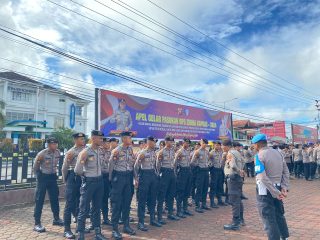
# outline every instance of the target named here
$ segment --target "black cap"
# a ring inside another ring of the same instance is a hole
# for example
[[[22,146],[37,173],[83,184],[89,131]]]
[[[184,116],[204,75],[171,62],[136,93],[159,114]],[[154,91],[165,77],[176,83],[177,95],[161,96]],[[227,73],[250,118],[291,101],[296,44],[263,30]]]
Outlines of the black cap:
[[[204,139],[200,139],[206,144],[208,144],[208,140],[203,138]]]
[[[165,141],[174,141],[174,138],[170,136],[166,136],[165,139]]]
[[[85,137],[85,134],[80,132],[79,133],[75,133],[72,135],[74,139],[82,137]]]
[[[139,145],[144,144],[147,142],[144,140],[140,140],[138,143]]]
[[[110,139],[105,137],[103,138],[103,142],[110,142]]]
[[[186,138],[185,139],[184,137],[183,142],[185,142],[189,144],[191,144],[191,143],[190,139]]]
[[[156,143],[158,141],[155,137],[151,136],[148,136],[147,139],[148,141],[152,141]]]
[[[197,142],[194,144],[200,146],[201,145],[200,142]]]
[[[227,140],[223,140],[222,143],[223,146],[230,146],[231,148],[232,144],[232,141],[229,139],[225,139]]]
[[[129,131],[125,131],[120,134],[121,137],[126,137],[127,136],[132,137],[132,132]]]
[[[116,138],[111,138],[110,137],[109,142],[118,142],[120,141]]]
[[[91,132],[91,136],[104,136],[104,135],[101,131],[97,130],[92,130]]]
[[[218,141],[213,144],[217,145],[221,145],[221,142]]]
[[[233,142],[233,146],[236,147],[241,147],[243,145],[241,143],[237,142]]]
[[[56,138],[52,137],[49,138],[45,141],[49,144],[56,143],[58,143],[58,140]]]
[[[163,141],[160,141],[160,145],[164,145],[163,146],[165,145],[165,141],[161,140]]]
[[[126,103],[126,100],[122,98],[118,100],[120,101],[118,102],[122,103]]]

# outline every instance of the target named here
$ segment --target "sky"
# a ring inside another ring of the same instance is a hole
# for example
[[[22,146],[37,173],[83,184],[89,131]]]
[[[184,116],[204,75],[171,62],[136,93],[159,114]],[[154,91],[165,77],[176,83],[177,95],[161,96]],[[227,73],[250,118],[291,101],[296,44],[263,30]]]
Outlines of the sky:
[[[298,123],[306,123],[313,127],[317,113],[314,100],[320,98],[319,88],[320,84],[320,1],[278,0],[263,1],[259,0],[244,1],[226,0],[191,0],[187,1],[179,0],[172,1],[168,0],[75,0],[69,1],[49,0],[1,0],[0,5],[0,26],[13,29],[80,57],[91,60],[143,80],[211,103],[219,107],[255,115],[261,117]],[[8,69],[35,76],[44,81],[51,81],[54,85],[79,96],[94,97],[94,88],[98,87],[171,102],[189,104],[182,101],[63,58],[8,40],[6,34],[0,32],[0,71]],[[93,103],[89,110],[89,128],[93,128]],[[48,72],[58,73],[69,77],[62,77]],[[25,65],[32,66],[45,71],[36,70]],[[234,118],[250,118],[239,116],[235,113]],[[11,61],[26,64],[21,65]],[[160,8],[151,3],[156,3]]]

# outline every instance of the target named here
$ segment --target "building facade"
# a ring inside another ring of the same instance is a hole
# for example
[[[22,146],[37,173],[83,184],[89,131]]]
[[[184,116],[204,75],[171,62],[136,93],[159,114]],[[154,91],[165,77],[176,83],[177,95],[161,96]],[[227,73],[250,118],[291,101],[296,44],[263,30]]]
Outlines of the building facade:
[[[5,114],[6,124],[3,130],[6,134],[6,138],[12,138],[15,142],[23,135],[29,138],[40,138],[44,139],[46,135],[50,135],[54,130],[62,127],[74,129],[76,131],[87,132],[87,109],[89,101],[78,97],[61,90],[31,79],[31,78],[12,72],[0,72],[0,99],[5,102],[5,107],[3,111]]]

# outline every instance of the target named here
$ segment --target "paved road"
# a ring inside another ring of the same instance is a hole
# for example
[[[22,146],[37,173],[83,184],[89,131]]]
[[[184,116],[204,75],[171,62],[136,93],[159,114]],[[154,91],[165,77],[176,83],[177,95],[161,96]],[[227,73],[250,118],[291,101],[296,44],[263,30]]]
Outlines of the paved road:
[[[165,240],[184,239],[182,240],[209,239],[266,239],[256,207],[255,198],[255,186],[253,180],[247,180],[244,189],[246,194],[250,200],[244,201],[247,226],[242,228],[240,232],[228,232],[223,230],[222,225],[230,221],[231,217],[230,207],[225,207],[210,211],[203,214],[197,214],[193,217],[182,220],[178,222],[172,222],[161,229],[157,229],[153,227],[146,233],[138,232],[137,236],[131,238],[125,235],[123,239],[137,239],[142,240],[149,239],[160,240]],[[320,181],[307,182],[302,180],[291,180],[292,188],[288,198],[285,203],[287,217],[291,235],[291,239],[298,239],[305,240],[320,239],[320,230],[319,226],[320,218]],[[32,231],[33,223],[33,206],[29,206],[12,209],[0,209],[0,239],[10,239],[15,240],[32,239],[63,239],[62,233],[63,229],[51,225],[52,217],[49,205],[45,205],[43,215],[43,223],[47,229],[47,233],[39,234]],[[103,227],[103,232],[107,237],[111,237],[111,232],[109,227]],[[136,219],[135,208],[132,212]],[[87,239],[92,239],[92,235],[88,235]],[[63,210],[63,203],[61,203],[62,208]]]

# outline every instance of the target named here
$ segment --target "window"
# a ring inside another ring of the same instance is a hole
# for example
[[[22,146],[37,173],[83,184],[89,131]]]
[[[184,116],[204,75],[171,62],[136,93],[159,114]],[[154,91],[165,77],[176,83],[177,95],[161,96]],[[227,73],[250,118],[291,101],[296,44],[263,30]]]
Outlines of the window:
[[[12,100],[15,101],[30,102],[31,102],[32,96],[30,93],[15,91],[13,91],[11,92]]]
[[[28,119],[34,120],[34,114],[30,113],[16,112],[6,112],[6,121],[9,122],[19,120],[30,120]]]
[[[75,114],[78,116],[82,116],[83,108],[83,106],[76,106],[75,109]]]
[[[65,102],[65,99],[59,99],[59,102]]]
[[[64,126],[64,118],[58,117],[57,116],[54,120],[54,128],[56,129],[65,127]]]

